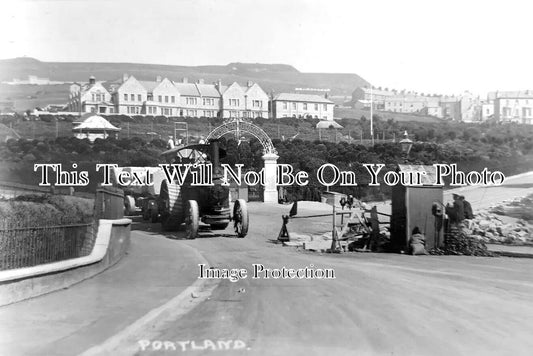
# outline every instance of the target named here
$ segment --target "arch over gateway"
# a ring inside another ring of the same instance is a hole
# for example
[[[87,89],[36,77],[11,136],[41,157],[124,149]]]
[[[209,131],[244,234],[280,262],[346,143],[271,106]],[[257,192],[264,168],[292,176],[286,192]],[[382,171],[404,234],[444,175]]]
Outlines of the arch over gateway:
[[[227,122],[217,127],[210,132],[206,139],[208,140],[213,139],[217,139],[229,133],[233,133],[240,137],[240,132],[245,132],[250,134],[257,138],[263,146],[263,150],[264,154],[278,154],[270,138],[264,130],[252,123],[238,118]]]
[[[279,157],[275,148],[270,138],[264,130],[252,123],[238,118],[236,118],[221,125],[212,130],[208,135],[206,139],[207,141],[220,138],[229,133],[235,133],[239,138],[241,132],[250,134],[259,140],[263,147],[264,173],[265,177],[264,198],[264,202],[273,203],[278,203],[278,197],[276,179],[277,170],[276,168],[277,160]]]

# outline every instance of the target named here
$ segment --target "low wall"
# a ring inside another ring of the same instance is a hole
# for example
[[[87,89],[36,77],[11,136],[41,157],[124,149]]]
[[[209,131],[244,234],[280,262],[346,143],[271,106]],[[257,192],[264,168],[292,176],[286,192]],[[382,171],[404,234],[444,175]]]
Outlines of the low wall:
[[[118,262],[129,248],[131,223],[131,219],[121,219],[111,220],[99,219],[98,230],[94,247],[90,255],[83,257],[30,267],[4,271],[0,272],[0,306],[13,303],[65,288],[97,274]]]

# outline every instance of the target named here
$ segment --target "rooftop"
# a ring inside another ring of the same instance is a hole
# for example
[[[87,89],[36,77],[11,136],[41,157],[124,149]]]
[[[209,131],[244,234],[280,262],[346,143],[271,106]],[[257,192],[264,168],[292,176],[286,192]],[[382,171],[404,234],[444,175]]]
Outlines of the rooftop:
[[[305,102],[335,104],[327,98],[317,95],[308,94],[288,93],[280,93],[274,97],[274,100],[281,101]]]

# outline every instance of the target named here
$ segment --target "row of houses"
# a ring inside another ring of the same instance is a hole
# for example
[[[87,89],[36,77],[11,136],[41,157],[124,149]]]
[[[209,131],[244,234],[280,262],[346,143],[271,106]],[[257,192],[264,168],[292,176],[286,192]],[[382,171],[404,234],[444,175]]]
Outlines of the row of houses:
[[[466,92],[458,96],[422,95],[402,91],[374,89],[358,87],[353,91],[351,104],[355,107],[369,108],[371,104],[377,110],[406,113],[416,113],[467,122],[480,122],[492,119],[501,122],[514,122],[528,124],[533,124],[533,90],[517,91],[502,91],[490,92],[485,100]]]
[[[404,113],[416,113],[461,121],[476,121],[480,115],[479,98],[468,92],[466,92],[459,96],[421,95],[415,93],[402,91],[376,89],[365,87],[357,87],[352,94],[352,105],[357,108],[370,108],[370,104],[377,110]]]
[[[300,118],[317,118],[323,120],[333,120],[333,102],[322,96],[296,93],[282,93],[270,96],[256,83],[249,81],[244,85],[235,82],[230,85],[223,85],[221,81],[209,84],[201,80],[194,83],[190,82],[185,78],[178,82],[165,78],[157,77],[155,81],[146,81],[138,80],[133,76],[124,75],[122,80],[106,82],[96,80],[94,76],[90,76],[88,83],[75,83],[70,86],[68,105],[68,110],[75,112],[90,112],[100,114],[113,114],[192,117],[251,118],[291,117]]]

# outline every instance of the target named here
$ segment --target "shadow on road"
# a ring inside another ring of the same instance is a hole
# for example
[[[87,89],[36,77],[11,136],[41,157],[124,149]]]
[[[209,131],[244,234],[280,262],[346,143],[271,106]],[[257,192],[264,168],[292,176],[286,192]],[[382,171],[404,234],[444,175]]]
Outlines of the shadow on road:
[[[187,240],[185,237],[184,225],[180,226],[179,231],[163,231],[160,223],[153,223],[143,220],[141,216],[127,216],[127,218],[132,219],[131,231],[141,231],[149,235],[160,235],[172,240]],[[224,238],[238,238],[236,234],[227,232],[231,230],[231,226],[224,230],[216,232],[212,231],[207,225],[201,225],[200,230],[196,239],[206,239],[223,237]]]

